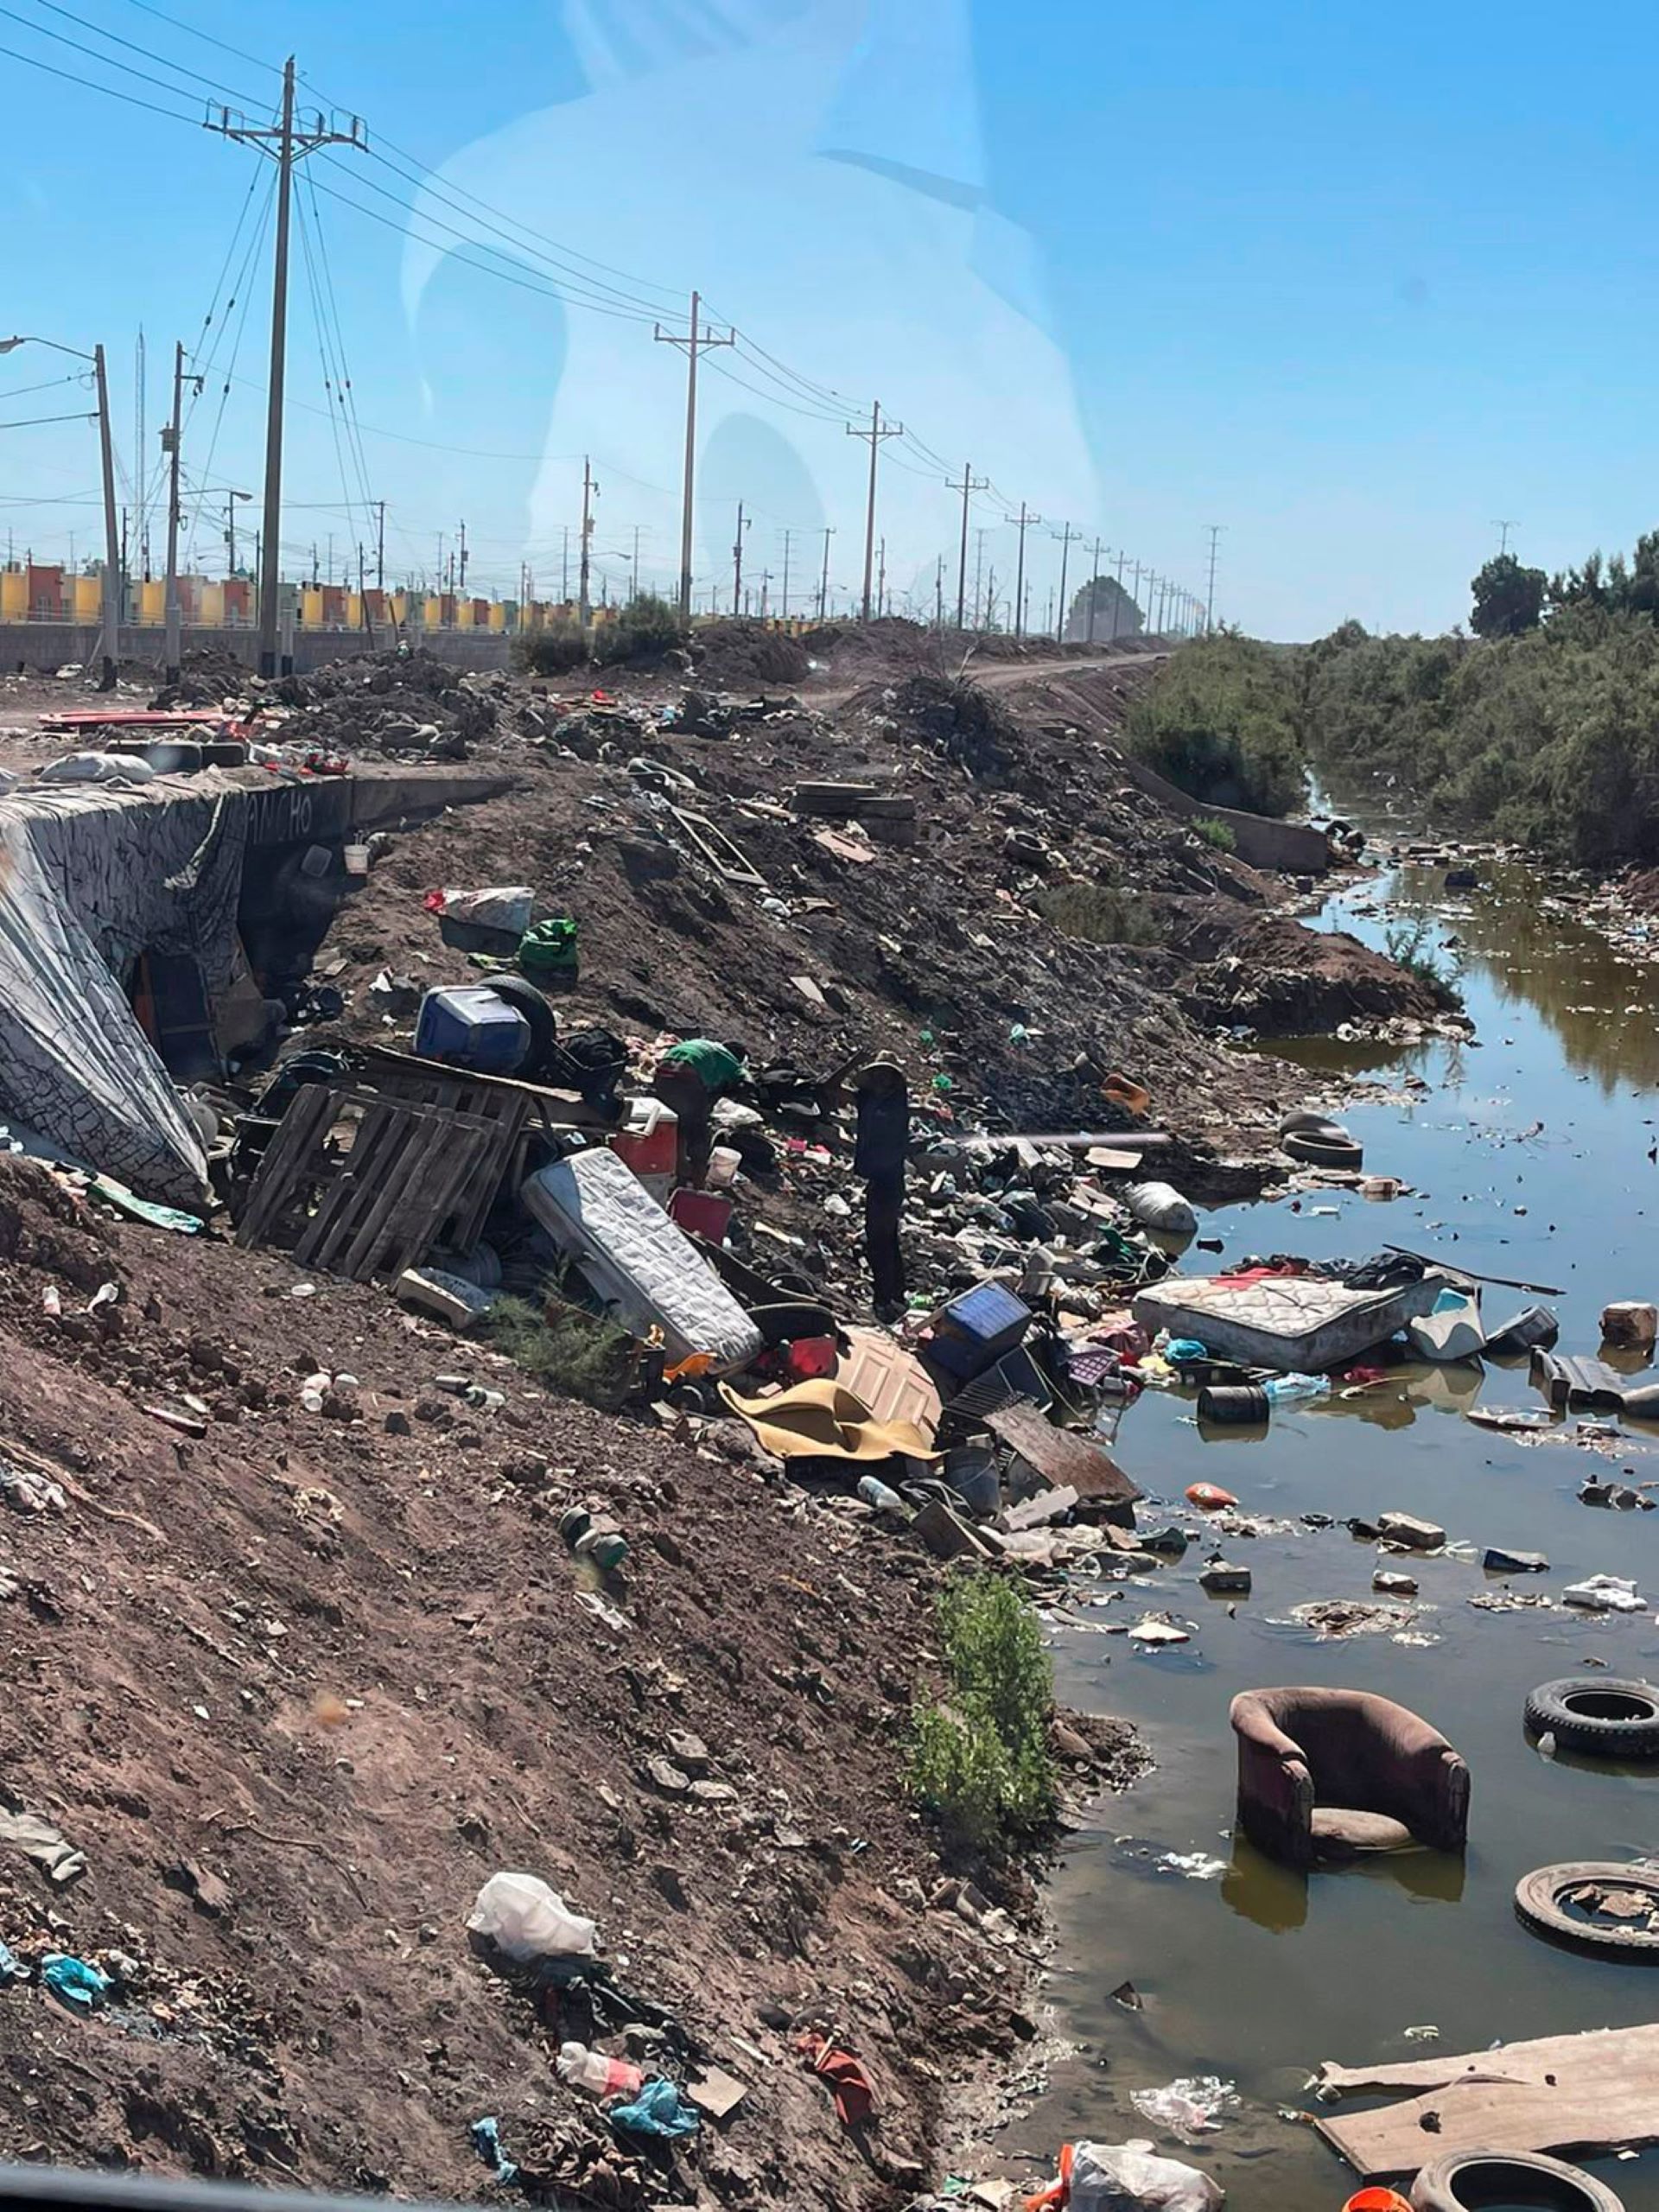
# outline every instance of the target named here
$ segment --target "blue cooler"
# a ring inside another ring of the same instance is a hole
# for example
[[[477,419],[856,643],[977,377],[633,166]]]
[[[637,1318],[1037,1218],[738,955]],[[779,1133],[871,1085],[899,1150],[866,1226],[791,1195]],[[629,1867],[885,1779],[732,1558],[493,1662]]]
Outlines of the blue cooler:
[[[963,1380],[974,1380],[1021,1343],[1033,1318],[1031,1309],[1000,1285],[984,1282],[951,1300],[934,1315],[927,1354],[936,1365]]]
[[[507,1074],[518,1067],[529,1053],[531,1039],[530,1024],[516,1008],[484,985],[432,988],[422,1000],[415,1039],[416,1053],[485,1072]]]

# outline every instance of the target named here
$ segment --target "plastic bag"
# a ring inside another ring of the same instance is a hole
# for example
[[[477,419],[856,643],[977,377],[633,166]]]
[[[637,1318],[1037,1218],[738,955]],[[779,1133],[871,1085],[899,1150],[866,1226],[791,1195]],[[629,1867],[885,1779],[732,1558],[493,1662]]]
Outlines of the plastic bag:
[[[469,1931],[491,1940],[505,1956],[523,1962],[546,1956],[594,1955],[598,1929],[594,1920],[569,1912],[563,1899],[539,1878],[523,1872],[504,1872],[495,1874],[481,1887],[467,1924]]]
[[[1158,2208],[1158,2212],[1214,2212],[1224,2202],[1224,2191],[1213,2180],[1197,2169],[1157,2154],[1150,2142],[1138,2139],[1116,2145],[1083,2142],[1074,2146],[1070,2179],[1069,2212],[1119,2212],[1125,2206]]]
[[[469,890],[450,887],[432,895],[438,902],[436,909],[448,919],[521,935],[529,929],[534,897],[532,886],[505,886]]]
[[[1195,1233],[1198,1223],[1196,1211],[1187,1199],[1166,1182],[1151,1181],[1128,1186],[1122,1195],[1131,1216],[1139,1224],[1174,1236]]]
[[[1179,2078],[1161,2088],[1134,2090],[1129,2099],[1138,2112],[1185,2142],[1218,2129],[1221,2113],[1236,2106],[1239,2101],[1233,2085],[1214,2075]]]

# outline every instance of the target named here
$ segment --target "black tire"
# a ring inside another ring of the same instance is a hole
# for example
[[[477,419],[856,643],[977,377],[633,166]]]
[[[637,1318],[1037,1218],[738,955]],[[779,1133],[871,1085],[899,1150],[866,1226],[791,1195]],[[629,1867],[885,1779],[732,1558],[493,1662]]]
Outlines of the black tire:
[[[1592,1756],[1625,1758],[1659,1758],[1659,1688],[1637,1681],[1577,1677],[1548,1681],[1532,1690],[1525,1701],[1525,1726],[1535,1734],[1552,1733],[1560,1748]]]
[[[1415,2212],[1481,2212],[1487,2206],[1536,2205],[1543,2212],[1624,2212],[1621,2199],[1597,2177],[1562,2161],[1535,2153],[1475,2150],[1447,2152],[1422,2166],[1412,2185],[1409,2197]]]
[[[1574,1916],[1562,1901],[1569,1892],[1586,1885],[1651,1893],[1654,1908],[1659,1912],[1659,1874],[1622,1862],[1561,1862],[1529,1872],[1516,1885],[1515,1910],[1524,1925],[1535,1933],[1578,1948],[1635,1960],[1659,1961],[1659,1934],[1633,1924],[1605,1924]]]
[[[1316,1166],[1358,1170],[1363,1165],[1363,1147],[1346,1134],[1333,1128],[1316,1132],[1292,1130],[1280,1138],[1281,1148],[1293,1158]]]
[[[1283,1116],[1278,1126],[1278,1134],[1281,1139],[1291,1134],[1347,1134],[1329,1114],[1313,1109],[1299,1109]]]
[[[518,1012],[529,1025],[531,1038],[530,1051],[518,1072],[524,1077],[541,1072],[557,1045],[557,1015],[536,985],[522,976],[503,974],[486,976],[482,985]]]

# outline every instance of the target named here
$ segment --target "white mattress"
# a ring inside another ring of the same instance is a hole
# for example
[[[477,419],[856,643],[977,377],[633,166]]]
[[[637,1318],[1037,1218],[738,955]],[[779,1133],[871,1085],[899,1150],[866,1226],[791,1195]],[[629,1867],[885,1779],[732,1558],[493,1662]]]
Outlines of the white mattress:
[[[1312,1275],[1270,1277],[1241,1285],[1224,1277],[1186,1277],[1172,1274],[1135,1295],[1133,1313],[1141,1325],[1200,1341],[1216,1356],[1251,1364],[1316,1370],[1338,1363],[1378,1344],[1432,1306],[1444,1282],[1437,1276],[1388,1291],[1360,1290]]]
[[[671,1365],[700,1353],[712,1356],[715,1373],[731,1373],[747,1366],[763,1348],[760,1333],[715,1273],[617,1155],[602,1146],[557,1161],[526,1180],[520,1193],[528,1211],[575,1262],[617,1320],[637,1336],[660,1328]]]

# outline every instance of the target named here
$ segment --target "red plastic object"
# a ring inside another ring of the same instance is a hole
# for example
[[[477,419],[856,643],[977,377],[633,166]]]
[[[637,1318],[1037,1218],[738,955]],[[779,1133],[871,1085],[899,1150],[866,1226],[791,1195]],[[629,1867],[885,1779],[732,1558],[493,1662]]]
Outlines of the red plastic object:
[[[1217,1511],[1235,1506],[1239,1503],[1234,1495],[1220,1486],[1203,1482],[1191,1484],[1185,1492],[1185,1499],[1196,1508],[1206,1511]]]
[[[790,1342],[785,1352],[783,1364],[790,1380],[798,1382],[832,1376],[838,1367],[839,1354],[835,1338],[828,1336],[796,1339]]]
[[[733,1201],[717,1193],[702,1192],[683,1187],[674,1190],[668,1206],[671,1217],[683,1229],[699,1234],[715,1244],[723,1243],[733,1211]]]

